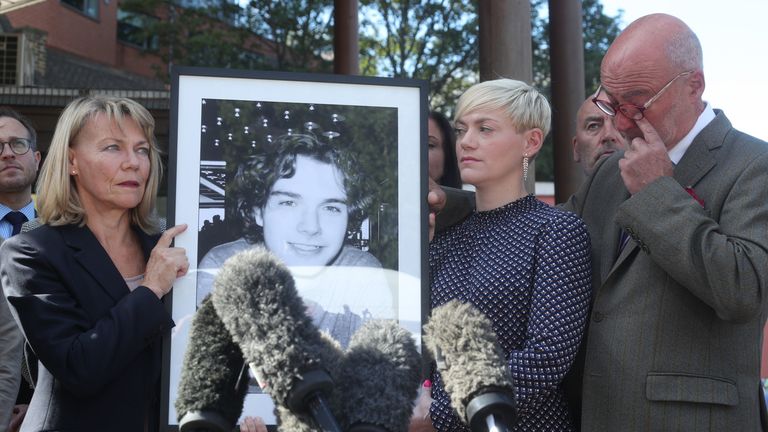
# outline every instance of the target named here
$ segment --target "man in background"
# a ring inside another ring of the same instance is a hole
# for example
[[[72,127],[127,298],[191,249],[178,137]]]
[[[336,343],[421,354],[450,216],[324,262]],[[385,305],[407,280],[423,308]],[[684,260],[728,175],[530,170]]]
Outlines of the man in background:
[[[600,110],[592,101],[593,96],[591,94],[582,104],[577,112],[576,134],[572,139],[574,161],[580,164],[586,176],[591,174],[597,162],[602,158],[610,155],[617,151],[624,150],[627,144],[625,137],[614,126],[612,118]]]
[[[34,203],[32,199],[32,186],[37,176],[41,155],[36,146],[36,133],[30,122],[16,111],[6,107],[0,107],[0,185],[0,240],[19,233],[24,222],[35,218]],[[11,415],[10,430],[16,430],[23,419],[32,394],[31,383],[21,377],[23,337],[11,315],[3,295],[0,311],[0,432],[5,431]]]

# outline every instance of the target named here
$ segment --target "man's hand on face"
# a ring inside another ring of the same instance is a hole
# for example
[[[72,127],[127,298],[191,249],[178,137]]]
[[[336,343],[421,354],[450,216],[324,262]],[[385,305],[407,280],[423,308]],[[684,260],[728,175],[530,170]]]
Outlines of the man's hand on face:
[[[650,123],[645,118],[635,121],[644,137],[637,137],[631,140],[619,164],[622,178],[628,191],[633,195],[660,177],[673,175],[673,165],[668,155],[666,146]]]

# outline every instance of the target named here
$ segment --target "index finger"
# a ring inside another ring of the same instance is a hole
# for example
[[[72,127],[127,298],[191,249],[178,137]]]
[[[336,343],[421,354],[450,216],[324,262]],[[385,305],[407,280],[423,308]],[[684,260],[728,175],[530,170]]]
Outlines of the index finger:
[[[635,121],[636,124],[643,134],[645,141],[649,144],[653,145],[659,142],[662,147],[666,147],[665,143],[664,143],[656,130],[644,116],[643,118]]]
[[[187,224],[179,224],[164,231],[161,236],[157,243],[156,247],[170,247],[173,240],[177,235],[183,232],[187,229]]]
[[[431,211],[438,213],[443,209],[445,205],[446,197],[445,193],[442,189],[439,184],[430,178],[428,183],[429,187],[427,198],[427,201]]]

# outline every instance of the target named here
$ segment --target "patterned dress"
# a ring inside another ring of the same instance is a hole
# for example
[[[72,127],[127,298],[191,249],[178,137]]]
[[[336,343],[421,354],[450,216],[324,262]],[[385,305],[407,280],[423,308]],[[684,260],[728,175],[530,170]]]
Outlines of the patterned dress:
[[[517,431],[575,431],[561,388],[561,381],[571,366],[584,333],[591,294],[591,272],[590,241],[586,227],[577,216],[551,207],[530,195],[496,209],[473,213],[464,221],[438,234],[430,244],[429,253],[432,309],[453,299],[471,303],[490,318],[500,345],[504,351],[516,387]],[[455,414],[439,374],[434,372],[430,416],[437,431],[468,431],[468,427]]]

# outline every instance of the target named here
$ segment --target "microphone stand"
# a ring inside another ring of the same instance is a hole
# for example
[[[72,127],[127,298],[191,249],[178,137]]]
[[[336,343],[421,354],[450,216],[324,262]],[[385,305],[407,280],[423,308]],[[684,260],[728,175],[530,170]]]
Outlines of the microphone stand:
[[[300,379],[294,384],[288,399],[287,404],[290,410],[296,412],[309,412],[317,425],[322,432],[342,432],[342,430],[323,397],[323,393],[332,389],[333,382],[329,374],[325,370],[315,369],[304,373]]]

